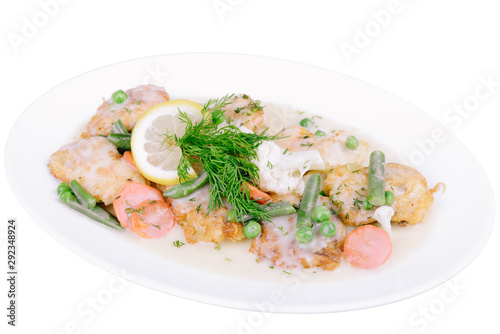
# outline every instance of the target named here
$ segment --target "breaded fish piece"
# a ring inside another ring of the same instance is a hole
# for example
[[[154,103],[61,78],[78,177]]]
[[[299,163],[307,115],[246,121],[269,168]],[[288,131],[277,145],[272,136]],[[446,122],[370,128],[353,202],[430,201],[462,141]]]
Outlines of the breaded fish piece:
[[[300,204],[301,198],[302,197],[296,194],[290,194],[280,195],[273,193],[268,194],[271,196],[271,202],[275,202],[286,201],[293,205],[294,206],[298,207]]]
[[[293,217],[290,222],[282,231],[280,227],[266,222],[262,224],[262,232],[260,236],[253,240],[249,251],[257,256],[259,260],[267,259],[271,261],[274,266],[282,268],[295,268],[301,266],[304,268],[319,267],[325,270],[330,271],[335,269],[341,264],[342,250],[346,235],[346,230],[340,221],[335,221],[334,223],[337,229],[337,233],[335,237],[328,239],[319,235],[318,231],[315,232],[315,237],[310,244],[299,244],[295,239],[295,226],[296,222]]]
[[[315,224],[314,228],[315,232],[315,236],[312,242],[308,244],[301,244],[297,242],[295,238],[296,227],[296,215],[291,215],[286,219],[274,220],[273,223],[266,222],[262,224],[262,234],[253,240],[249,251],[257,256],[259,260],[267,259],[272,262],[274,266],[282,268],[293,268],[300,267],[307,268],[318,267],[328,271],[332,271],[340,265],[342,256],[342,250],[347,233],[345,228],[338,218],[332,216],[332,220],[337,230],[335,236],[331,238],[322,237],[319,233],[319,224]],[[327,197],[322,200],[327,202]]]
[[[253,100],[246,94],[235,95],[230,101],[230,104],[221,109],[225,111],[226,119],[231,123],[229,124],[239,127],[244,126],[253,132],[257,132],[264,121],[264,112],[259,100]]]
[[[111,125],[120,119],[129,132],[133,128],[140,117],[149,109],[153,106],[159,103],[164,102],[169,100],[169,96],[163,87],[152,85],[142,85],[125,91],[128,97],[123,103],[119,104],[114,103],[112,98],[103,101],[97,112],[86,126],[86,130],[82,133],[81,138],[87,138],[92,136],[103,135],[110,135]]]
[[[416,224],[422,222],[426,213],[433,203],[433,193],[437,191],[442,184],[438,184],[432,189],[428,188],[426,179],[415,169],[411,167],[389,162],[386,166],[386,175],[385,190],[394,192],[395,198],[391,207],[396,211],[390,222],[405,224]],[[324,183],[324,192],[331,197],[334,209],[344,224],[358,226],[375,222],[373,218],[374,210],[363,210],[362,204],[367,194],[368,184],[368,167],[361,167],[351,171],[346,164],[334,169],[329,173]]]
[[[279,136],[285,138],[276,140],[275,143],[282,148],[287,149],[292,152],[299,151],[314,150],[318,150],[325,163],[327,170],[338,166],[350,163],[354,163],[361,164],[367,155],[369,146],[366,142],[360,141],[359,147],[355,150],[348,149],[345,144],[346,140],[350,135],[344,131],[340,130],[328,134],[324,137],[318,137],[314,134],[310,132],[305,128],[300,126],[290,126],[282,131]]]
[[[171,205],[171,211],[178,223],[183,229],[186,239],[189,244],[194,244],[198,242],[219,242],[226,239],[236,241],[244,239],[243,226],[241,223],[229,222],[226,219],[227,208],[221,208],[214,210],[207,215],[208,209],[208,195],[209,187],[206,186],[186,197],[179,199],[168,199]]]
[[[49,171],[57,178],[65,182],[69,182],[72,180],[77,180],[85,190],[93,196],[99,201],[107,205],[111,204],[118,193],[124,184],[130,181],[142,183],[146,183],[145,179],[138,171],[123,160],[115,145],[111,144],[105,137],[91,137],[62,147],[50,157],[50,161],[48,165]]]

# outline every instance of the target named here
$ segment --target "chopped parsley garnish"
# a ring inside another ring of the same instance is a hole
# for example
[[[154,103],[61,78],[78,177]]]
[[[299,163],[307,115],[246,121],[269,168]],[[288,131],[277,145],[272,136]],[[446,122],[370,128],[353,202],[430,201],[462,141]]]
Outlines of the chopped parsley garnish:
[[[248,108],[249,107],[251,112],[258,112],[263,110],[263,106],[260,105],[261,101],[259,100],[250,100],[252,101],[248,104]]]
[[[281,231],[281,232],[283,235],[284,236],[288,235],[288,231],[283,228],[285,227],[281,226],[277,228]]]
[[[355,193],[362,197],[366,197],[367,196],[360,194],[362,193],[358,193],[360,192],[356,190]],[[363,187],[362,190],[364,189]]]
[[[364,203],[357,198],[353,198],[353,201],[354,207],[358,209],[359,210],[361,209],[361,205]]]
[[[179,248],[184,245],[186,244],[178,240],[177,240],[173,242],[173,245],[178,248]]]

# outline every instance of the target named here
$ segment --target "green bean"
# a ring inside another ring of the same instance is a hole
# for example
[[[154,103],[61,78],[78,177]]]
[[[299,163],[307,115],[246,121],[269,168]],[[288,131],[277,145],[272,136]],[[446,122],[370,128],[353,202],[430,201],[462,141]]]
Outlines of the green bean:
[[[177,185],[165,191],[162,196],[166,197],[176,199],[185,197],[204,186],[209,181],[207,173],[203,169],[197,178]]]
[[[296,212],[295,208],[289,202],[285,201],[281,201],[263,205],[260,207],[267,212],[271,217],[275,217],[288,215],[293,214]],[[227,218],[228,221],[236,221],[246,223],[256,218],[248,214],[240,216],[236,216],[236,212],[233,209],[229,210],[228,209]]]
[[[368,194],[366,198],[371,205],[376,206],[381,206],[385,205],[385,193],[384,189],[385,177],[385,156],[383,152],[379,151],[374,151],[370,156],[370,162],[368,170]]]
[[[92,209],[96,206],[97,202],[96,198],[95,198],[86,191],[76,180],[71,180],[73,181],[70,181],[69,185],[72,191],[79,201],[81,203],[87,207],[88,209]]]
[[[76,199],[76,198],[71,189],[68,189],[59,194],[61,201],[64,201],[62,202],[66,203],[71,200]]]
[[[305,226],[312,227],[312,214],[316,206],[319,195],[321,183],[321,176],[317,173],[313,173],[310,177],[306,183],[304,193],[300,205],[298,212],[297,219],[296,227],[299,228]]]
[[[120,119],[117,121],[112,125],[110,133],[113,134],[129,134],[128,130],[126,128]]]
[[[268,212],[271,217],[283,216],[293,214],[297,211],[295,209],[289,202],[285,201],[281,201],[279,202],[271,203],[266,205],[263,207],[266,212]]]
[[[69,184],[65,182],[61,182],[57,189],[57,193],[59,196],[65,191],[70,189],[70,188]]]
[[[96,221],[105,225],[112,228],[123,231],[124,229],[120,224],[116,218],[112,216],[109,212],[98,206],[94,207],[94,209],[89,209],[84,206],[74,197],[74,200],[70,200],[66,202],[68,206]]]
[[[124,150],[129,150],[131,149],[130,142],[131,138],[131,134],[110,134],[108,137],[108,141],[115,145],[118,148]]]
[[[89,209],[85,206],[81,204],[77,198],[69,188],[60,194],[60,198],[62,202],[66,204],[73,209],[87,216],[92,219],[109,227],[119,230],[125,230],[116,219],[108,212],[99,206],[95,206],[93,209]]]

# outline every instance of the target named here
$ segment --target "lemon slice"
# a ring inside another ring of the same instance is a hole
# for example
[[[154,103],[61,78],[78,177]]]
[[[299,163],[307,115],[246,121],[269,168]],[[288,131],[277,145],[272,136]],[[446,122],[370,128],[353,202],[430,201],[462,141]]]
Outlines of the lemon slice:
[[[179,180],[177,172],[177,167],[182,154],[181,149],[175,146],[173,139],[169,136],[177,135],[179,138],[184,134],[186,125],[179,120],[179,111],[185,112],[194,123],[200,120],[202,117],[201,111],[202,107],[200,104],[186,100],[172,100],[155,105],[144,114],[137,122],[132,132],[131,143],[131,150],[136,166],[145,178],[156,183],[164,185],[171,185],[178,184]],[[190,173],[194,178],[197,174],[191,169]]]

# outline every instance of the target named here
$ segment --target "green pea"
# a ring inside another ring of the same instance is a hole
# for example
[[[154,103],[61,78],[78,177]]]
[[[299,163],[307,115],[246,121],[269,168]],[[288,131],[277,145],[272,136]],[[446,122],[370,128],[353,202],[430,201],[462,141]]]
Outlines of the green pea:
[[[295,236],[296,240],[300,243],[308,243],[312,241],[314,237],[314,231],[311,227],[307,226],[301,226],[296,232]]]
[[[218,113],[212,114],[212,120],[215,125],[219,125],[220,124],[225,120],[224,113],[220,112]]]
[[[330,219],[331,215],[330,211],[324,206],[319,206],[315,208],[313,212],[313,219],[317,222],[319,223],[324,222]]]
[[[257,221],[251,220],[244,226],[243,231],[244,235],[249,239],[252,239],[257,237],[261,232],[261,226]]]
[[[336,229],[335,225],[331,222],[329,221],[325,221],[327,222],[323,222],[320,226],[320,234],[326,237],[333,237],[336,233]]]
[[[315,133],[316,136],[318,137],[322,137],[326,136],[326,133],[325,132],[321,130],[317,130]]]
[[[126,93],[122,90],[118,90],[112,94],[112,99],[114,103],[120,104],[124,102],[127,98],[128,97]]]
[[[226,220],[230,222],[235,222],[237,219],[237,215],[236,210],[232,209],[229,209],[226,214]]]
[[[369,210],[373,209],[373,205],[370,203],[369,202],[366,198],[363,203],[363,209],[368,211]]]
[[[391,205],[394,201],[394,197],[395,199],[394,193],[390,191],[386,191],[385,194],[385,205]]]
[[[308,127],[314,125],[314,123],[311,119],[307,118],[305,118],[300,121],[300,125],[303,127]]]
[[[357,138],[353,136],[349,136],[346,141],[346,147],[351,150],[356,150],[359,146],[359,142]]]

